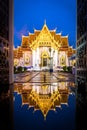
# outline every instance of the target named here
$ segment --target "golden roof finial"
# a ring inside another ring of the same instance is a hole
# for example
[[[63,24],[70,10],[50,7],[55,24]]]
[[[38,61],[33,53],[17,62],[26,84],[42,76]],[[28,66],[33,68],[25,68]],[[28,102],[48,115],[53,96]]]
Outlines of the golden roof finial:
[[[69,37],[69,34],[67,34],[67,37]]]
[[[62,34],[63,31],[59,32]]]
[[[46,18],[44,21],[44,25],[46,25]]]

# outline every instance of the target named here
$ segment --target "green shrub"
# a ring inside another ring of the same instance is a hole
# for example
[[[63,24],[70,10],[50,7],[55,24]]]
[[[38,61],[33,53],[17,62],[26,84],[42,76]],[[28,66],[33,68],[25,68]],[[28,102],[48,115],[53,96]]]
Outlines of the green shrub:
[[[64,73],[65,72],[67,71],[67,66],[63,66]]]
[[[22,71],[23,66],[22,68],[22,66],[18,66],[17,70],[20,74]]]
[[[24,72],[28,71],[27,70],[26,66],[25,68],[24,66]]]
[[[19,67],[14,66],[14,74],[26,72],[27,70],[27,68],[26,67],[18,66]]]
[[[66,72],[72,73],[72,66],[63,66],[63,71]]]
[[[69,73],[72,73],[72,66],[68,66],[67,69]]]

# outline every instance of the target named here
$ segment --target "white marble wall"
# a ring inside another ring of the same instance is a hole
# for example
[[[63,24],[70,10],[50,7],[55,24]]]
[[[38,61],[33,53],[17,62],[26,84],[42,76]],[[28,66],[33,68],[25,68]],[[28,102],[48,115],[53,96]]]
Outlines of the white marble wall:
[[[35,57],[36,59],[35,54],[35,50],[33,50],[32,53],[32,57],[33,61],[32,59],[33,63],[33,67],[35,67]]]
[[[54,68],[58,66],[61,66],[60,61],[61,57],[64,56],[65,58],[65,65],[68,66],[69,64],[67,54],[65,51],[62,51],[58,52],[58,50],[53,50],[55,49],[51,48],[51,57],[53,57],[53,66]],[[47,47],[40,47],[39,49],[39,47],[35,50],[34,49],[32,54],[34,55],[32,56],[33,60],[33,66],[34,68],[37,67],[39,68],[39,64],[41,63],[41,55],[45,50],[49,55],[50,56],[49,48]],[[49,60],[48,61],[49,63]]]

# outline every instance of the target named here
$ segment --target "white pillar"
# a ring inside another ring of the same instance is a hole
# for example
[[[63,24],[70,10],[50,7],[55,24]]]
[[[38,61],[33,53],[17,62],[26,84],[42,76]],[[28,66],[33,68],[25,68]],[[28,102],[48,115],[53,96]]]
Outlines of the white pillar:
[[[53,94],[53,86],[49,86],[51,87],[51,94]]]
[[[32,87],[32,91],[35,91],[36,87],[36,86],[33,85]]]
[[[58,50],[58,66],[60,66],[60,52]]]
[[[55,50],[54,57],[54,61],[53,61],[55,65],[55,68],[57,66],[58,58],[58,52],[59,51]]]
[[[39,66],[40,61],[39,57],[40,59],[39,52],[39,48],[37,48],[37,56],[36,60],[37,58],[36,63],[38,68]]]
[[[66,60],[66,66],[69,66],[68,55],[67,57],[67,52],[65,52]]]
[[[38,95],[39,93],[39,86],[36,87],[35,85],[37,92]]]
[[[35,51],[35,56],[34,54],[35,60],[35,68],[37,65],[37,48]]]
[[[32,55],[33,61],[32,59],[33,63],[33,67],[35,67],[35,57],[36,59],[35,55],[35,51],[34,49]]]

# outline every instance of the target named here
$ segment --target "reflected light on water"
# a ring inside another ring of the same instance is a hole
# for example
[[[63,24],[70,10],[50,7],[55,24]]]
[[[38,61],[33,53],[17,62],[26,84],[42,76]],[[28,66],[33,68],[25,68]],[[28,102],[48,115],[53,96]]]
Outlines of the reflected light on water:
[[[22,106],[26,104],[28,105],[28,109],[30,109],[32,107],[34,108],[34,112],[38,110],[40,110],[41,111],[43,115],[45,120],[46,120],[46,117],[50,110],[56,111],[57,106],[59,108],[61,108],[62,103],[63,104],[68,105],[68,99],[69,95],[71,92],[68,86],[68,83],[66,82],[60,82],[56,84],[48,84],[36,85],[32,85],[28,83],[20,84],[15,84],[14,87],[14,92],[16,92],[21,95],[22,105]]]

